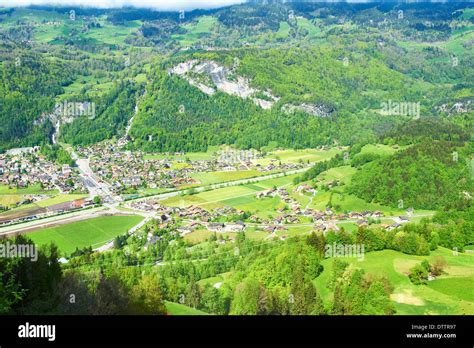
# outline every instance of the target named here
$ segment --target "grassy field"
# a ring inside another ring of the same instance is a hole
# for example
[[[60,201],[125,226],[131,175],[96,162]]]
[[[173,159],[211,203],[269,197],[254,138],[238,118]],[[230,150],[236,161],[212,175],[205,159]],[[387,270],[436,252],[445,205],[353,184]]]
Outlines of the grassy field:
[[[284,206],[279,197],[260,199],[256,199],[256,193],[263,191],[273,187],[290,186],[295,175],[291,175],[278,178],[265,180],[260,182],[250,184],[226,187],[219,189],[198,193],[193,195],[175,196],[162,201],[163,205],[184,207],[191,205],[197,205],[206,209],[210,209],[227,206],[233,207],[239,209],[250,211],[261,217],[267,217],[275,213],[275,210]]]
[[[62,253],[67,254],[72,253],[76,248],[82,248],[90,246],[95,248],[100,246],[117,236],[126,233],[132,227],[138,224],[143,218],[139,216],[110,216],[106,217],[102,217],[76,222],[69,224],[56,227],[47,228],[27,235],[38,245],[42,245],[54,242],[59,248]]]
[[[71,202],[75,200],[87,197],[89,195],[79,194],[61,194],[55,196],[44,199],[35,203],[27,204],[21,206],[0,214],[0,217],[8,217],[13,218],[19,215],[23,216],[34,215],[38,213],[45,208],[47,208],[60,203]],[[0,195],[0,202],[7,202],[9,197],[13,197],[13,200],[17,199],[23,196],[13,195]]]
[[[26,188],[11,188],[6,185],[0,185],[0,195],[7,195],[12,194],[16,195],[37,194],[50,194],[50,195],[58,193],[58,191],[56,190],[47,191],[42,189],[39,183],[35,185],[33,185]]]
[[[363,146],[359,154],[374,153],[382,155],[389,155],[393,154],[398,151],[405,147],[400,147],[394,148],[396,147],[380,144],[368,144],[364,146]]]
[[[212,31],[213,27],[217,24],[217,18],[212,16],[203,16],[199,17],[197,21],[187,24],[181,26],[186,30],[186,34],[177,34],[172,36],[172,38],[178,41],[183,46],[190,46],[194,44],[198,41],[209,36]]]
[[[62,203],[69,202],[80,199],[88,197],[88,195],[86,194],[61,194],[47,199],[36,202],[36,205],[40,207],[47,207]]]
[[[387,277],[394,287],[391,297],[398,314],[414,315],[431,314],[474,314],[474,302],[471,294],[466,294],[467,285],[472,284],[474,268],[474,256],[465,254],[454,255],[449,249],[440,248],[427,256],[419,256],[407,255],[396,251],[388,250],[366,253],[363,261],[347,258],[343,260],[352,263],[357,267],[364,269],[367,273]],[[445,274],[425,285],[413,285],[407,276],[410,268],[425,259],[429,260],[438,255],[444,257],[448,264]],[[330,298],[330,292],[326,285],[331,275],[333,259],[325,259],[323,263],[324,271],[315,281],[316,287],[327,304]]]
[[[7,195],[0,195],[0,206],[10,208],[16,206],[16,204],[22,201],[23,201],[24,197],[23,195],[9,194]]]
[[[267,165],[274,161],[280,161],[283,163],[297,163],[299,162],[310,163],[327,160],[333,157],[338,153],[340,153],[344,150],[336,148],[332,148],[328,150],[313,149],[295,150],[279,150],[270,152],[263,158],[253,161],[262,165]]]
[[[169,155],[162,153],[149,153],[144,155],[144,160],[159,160],[163,159],[174,160],[179,160],[184,161],[188,159],[191,161],[197,161],[210,160],[213,158],[213,154],[218,150],[218,146],[209,146],[207,152],[201,152],[187,153],[183,155],[179,155],[169,154]]]
[[[357,170],[358,169],[348,166],[340,166],[342,167],[338,167],[332,168],[322,173],[317,177],[325,183],[331,182],[332,181],[337,180],[345,184],[349,184],[353,175],[354,175]]]
[[[255,177],[264,175],[268,175],[268,173],[261,172],[256,170],[250,170],[246,171],[231,171],[209,172],[205,172],[195,173],[190,176],[199,181],[201,185],[208,185],[218,183],[233,181]]]
[[[169,314],[172,315],[208,315],[208,313],[177,303],[166,301],[165,302],[166,308]]]
[[[87,32],[86,37],[91,38],[106,44],[117,45],[125,45],[125,39],[126,37],[139,29],[141,25],[140,21],[129,21],[124,25],[113,25],[106,23],[102,24],[101,28],[92,28]]]

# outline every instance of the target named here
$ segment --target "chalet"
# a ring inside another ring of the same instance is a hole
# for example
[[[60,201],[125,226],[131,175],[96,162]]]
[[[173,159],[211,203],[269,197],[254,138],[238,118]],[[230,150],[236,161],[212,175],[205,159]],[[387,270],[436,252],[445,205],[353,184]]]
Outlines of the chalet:
[[[85,199],[79,199],[81,200],[76,200],[72,202],[71,203],[71,209],[79,209],[84,207],[86,202],[85,203]]]
[[[262,229],[266,232],[273,233],[275,231],[276,227],[277,226],[267,226]]]
[[[161,238],[162,237],[157,236],[153,236],[149,238],[148,239],[144,246],[144,250],[146,251],[150,245],[153,245],[157,243]]]
[[[395,223],[393,224],[389,226],[388,226],[387,230],[390,231],[398,228],[402,225],[398,223]]]
[[[400,223],[406,223],[410,221],[409,217],[405,216],[399,216],[398,218]]]
[[[233,224],[229,224],[225,225],[223,231],[226,232],[243,232],[245,229],[246,225],[242,222],[241,221]]]
[[[208,225],[207,227],[209,231],[216,232],[222,232],[224,229],[225,225],[222,223],[208,223]]]
[[[181,226],[183,227],[178,227],[177,230],[181,235],[182,236],[183,236],[194,231],[193,230],[191,227],[187,226]]]
[[[252,222],[258,222],[260,219],[255,215],[251,215],[253,216],[250,216],[249,220]]]

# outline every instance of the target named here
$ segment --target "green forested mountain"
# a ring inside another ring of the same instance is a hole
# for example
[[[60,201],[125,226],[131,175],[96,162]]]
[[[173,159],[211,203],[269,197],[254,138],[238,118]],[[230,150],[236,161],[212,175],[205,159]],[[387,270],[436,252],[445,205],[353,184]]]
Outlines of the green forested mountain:
[[[361,168],[353,177],[349,191],[368,201],[372,201],[392,206],[397,206],[402,202],[403,206],[424,209],[439,209],[457,206],[461,200],[468,200],[463,192],[473,192],[473,183],[469,159],[465,152],[466,150],[454,143],[439,141],[427,141],[412,146],[389,157],[380,159],[369,163]]]
[[[374,59],[367,61],[358,56],[346,66],[342,61],[343,52],[339,50],[323,49],[302,49],[256,51],[246,50],[221,54],[194,54],[187,58],[204,61],[211,59],[225,64],[232,61],[234,55],[241,63],[233,75],[248,77],[255,88],[273,93],[279,99],[269,111],[256,106],[250,99],[245,100],[219,92],[212,96],[207,95],[181,78],[168,74],[156,67],[151,78],[154,82],[148,86],[148,93],[141,106],[130,135],[135,139],[134,146],[149,151],[201,151],[212,145],[227,143],[247,148],[260,148],[272,141],[283,147],[305,148],[338,142],[342,144],[351,144],[364,139],[374,139],[380,125],[398,122],[400,117],[382,116],[376,111],[380,108],[380,100],[395,98],[402,100],[417,100],[423,92],[416,81],[390,69],[382,63]],[[332,113],[327,117],[321,117],[298,110],[292,113],[283,112],[286,105],[321,105]]]
[[[42,114],[53,110],[55,104],[54,97],[62,92],[62,87],[71,82],[72,76],[67,71],[64,65],[44,59],[39,55],[30,55],[20,55],[8,61],[4,61],[0,66],[1,71],[0,100],[0,149],[5,148],[36,145],[48,140],[52,131],[52,124],[44,121],[40,126],[33,123],[41,118]]]
[[[133,83],[127,82],[119,82],[106,95],[99,97],[93,98],[92,102],[96,103],[97,108],[95,117],[83,117],[79,118],[72,123],[64,126],[61,130],[61,136],[64,141],[71,144],[91,144],[99,142],[106,139],[110,139],[115,136],[123,135],[126,126],[129,120],[135,111],[135,107],[139,93],[139,86]]]

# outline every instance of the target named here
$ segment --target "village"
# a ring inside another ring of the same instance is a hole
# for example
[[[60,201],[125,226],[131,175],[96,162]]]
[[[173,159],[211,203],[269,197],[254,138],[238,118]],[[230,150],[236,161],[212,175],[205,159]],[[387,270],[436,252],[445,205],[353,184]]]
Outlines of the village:
[[[87,191],[82,183],[76,170],[72,167],[68,165],[59,165],[48,160],[40,152],[40,146],[28,148],[21,148],[10,150],[3,154],[0,154],[0,185],[5,185],[12,188],[27,188],[39,184],[44,191],[57,190],[62,194],[79,193],[85,193]]]
[[[78,147],[77,152],[81,157],[89,159],[91,170],[102,180],[110,184],[111,191],[117,194],[134,193],[137,188],[154,189],[175,189],[183,187],[197,186],[203,184],[191,176],[195,173],[249,171],[254,170],[264,173],[270,173],[304,168],[304,163],[282,163],[275,160],[266,165],[259,164],[255,160],[262,158],[261,154],[253,150],[234,150],[218,151],[210,159],[202,160],[191,160],[183,153],[165,153],[161,159],[148,158],[144,152],[125,151],[118,145],[110,142],[106,142],[86,147]],[[170,160],[167,156],[177,158]]]
[[[287,235],[281,233],[277,236],[276,232],[288,231],[292,226],[307,226],[309,231],[321,232],[325,234],[331,231],[337,232],[342,229],[337,224],[351,222],[359,227],[366,226],[379,221],[386,216],[380,211],[372,211],[336,213],[329,208],[318,210],[307,208],[302,208],[300,203],[290,197],[289,192],[283,188],[273,188],[256,194],[255,199],[264,199],[268,197],[281,197],[279,198],[289,206],[277,210],[278,216],[271,218],[262,218],[250,212],[227,206],[210,209],[205,209],[197,205],[190,205],[185,207],[165,206],[157,199],[147,199],[126,203],[127,208],[152,214],[159,224],[160,228],[171,228],[175,230],[183,237],[195,231],[204,230],[216,233],[222,243],[236,241],[234,236],[229,237],[228,233],[237,233],[249,230],[268,234],[266,238],[276,237],[282,240],[286,239]],[[394,224],[380,224],[381,227],[388,231],[395,229],[410,221],[408,216],[392,217]],[[307,185],[300,185],[293,191],[298,192],[304,191],[311,193],[313,189]],[[148,235],[148,243],[152,243],[154,236]]]

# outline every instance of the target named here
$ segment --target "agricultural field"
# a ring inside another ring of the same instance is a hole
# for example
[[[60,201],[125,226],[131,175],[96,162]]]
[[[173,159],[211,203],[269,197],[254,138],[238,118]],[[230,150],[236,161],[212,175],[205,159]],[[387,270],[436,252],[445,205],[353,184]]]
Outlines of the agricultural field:
[[[48,207],[49,208],[62,203],[72,202],[76,200],[88,197],[88,195],[82,194],[61,194],[46,198],[37,202],[23,205],[12,209],[0,214],[0,221],[4,220],[8,220],[13,218],[24,217],[46,212]],[[13,196],[13,200],[18,199],[24,196],[14,195],[0,195],[0,202],[9,202],[8,198]]]
[[[212,16],[202,16],[195,22],[183,25],[180,27],[186,30],[186,34],[181,34],[173,35],[172,38],[178,41],[181,46],[190,46],[203,39],[210,36],[213,29],[217,24],[217,19]]]
[[[192,178],[199,181],[198,185],[202,185],[204,186],[218,183],[227,182],[245,179],[271,174],[267,172],[262,172],[255,170],[249,170],[247,171],[232,171],[210,172],[205,172],[195,173],[191,175]]]
[[[175,196],[162,201],[163,205],[184,207],[190,205],[196,205],[204,208],[209,209],[227,206],[233,207],[237,209],[252,211],[257,215],[263,217],[267,217],[275,212],[279,208],[285,206],[278,197],[262,199],[256,199],[256,193],[267,190],[275,186],[279,187],[292,185],[294,175],[290,175],[279,178],[264,180],[260,182],[222,188],[190,195]]]
[[[362,147],[360,154],[373,153],[381,155],[391,155],[398,151],[399,151],[403,149],[407,147],[405,146],[400,146],[396,145],[394,146],[390,146],[382,144],[367,144]]]
[[[35,204],[40,207],[47,207],[62,203],[69,202],[70,202],[84,198],[88,197],[88,195],[86,194],[62,194],[36,202]]]
[[[165,159],[179,161],[177,160],[184,161],[188,160],[193,161],[197,161],[212,160],[213,156],[218,149],[217,145],[216,147],[209,147],[207,152],[195,152],[187,153],[183,155],[168,154],[160,153],[148,153],[144,155],[144,160],[158,160]]]
[[[267,165],[273,162],[292,163],[312,163],[327,160],[333,157],[337,154],[343,152],[343,148],[339,148],[335,147],[328,150],[315,149],[293,150],[289,149],[283,150],[277,150],[268,152],[266,156],[263,158],[253,161],[262,165],[263,166]]]
[[[52,195],[57,193],[59,191],[55,190],[49,191],[43,190],[39,184],[24,188],[11,188],[5,185],[0,185],[0,196],[3,195],[7,195],[11,194],[18,195],[37,194],[41,194]]]
[[[76,222],[70,224],[39,230],[27,235],[32,239],[34,243],[40,246],[54,242],[63,254],[70,254],[77,248],[81,249],[85,247],[92,246],[92,248],[97,248],[119,235],[124,234],[131,228],[139,223],[143,218],[140,216],[131,215],[133,216],[114,216],[102,217]]]

